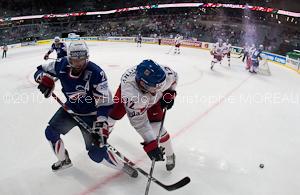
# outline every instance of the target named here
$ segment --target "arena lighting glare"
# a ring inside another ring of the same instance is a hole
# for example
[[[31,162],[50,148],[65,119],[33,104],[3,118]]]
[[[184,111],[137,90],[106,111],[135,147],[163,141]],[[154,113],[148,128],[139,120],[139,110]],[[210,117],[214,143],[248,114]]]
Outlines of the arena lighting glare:
[[[196,7],[213,8],[211,7],[221,8],[244,9],[248,9],[248,8],[252,11],[259,11],[269,13],[274,13],[283,15],[296,17],[298,18],[300,17],[300,13],[296,12],[292,12],[283,10],[279,10],[274,8],[269,8],[258,6],[232,4],[210,3],[175,3],[171,4],[159,4],[143,6],[127,8],[123,8],[112,10],[105,11],[85,12],[63,13],[65,14],[52,14],[36,15],[26,16],[14,17],[0,18],[0,22],[11,21],[21,20],[34,19],[38,19],[45,18],[43,19],[51,18],[68,17],[72,17],[88,15],[103,15],[124,12],[133,11],[137,10],[154,9],[173,8]]]

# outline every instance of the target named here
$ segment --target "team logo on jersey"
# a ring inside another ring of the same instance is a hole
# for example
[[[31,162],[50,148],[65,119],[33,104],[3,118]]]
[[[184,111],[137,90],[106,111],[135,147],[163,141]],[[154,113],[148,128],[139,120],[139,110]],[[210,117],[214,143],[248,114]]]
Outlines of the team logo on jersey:
[[[76,91],[72,92],[66,92],[66,93],[70,100],[75,101],[82,98],[85,98],[87,94],[86,89],[85,87],[81,85],[78,85],[75,87]]]

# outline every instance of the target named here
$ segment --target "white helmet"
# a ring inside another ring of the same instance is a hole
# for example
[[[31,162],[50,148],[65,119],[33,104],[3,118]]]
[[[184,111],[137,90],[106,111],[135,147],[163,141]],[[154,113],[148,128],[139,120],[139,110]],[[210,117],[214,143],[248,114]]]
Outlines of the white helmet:
[[[87,44],[83,41],[78,41],[74,42],[71,42],[68,49],[68,54],[67,54],[69,59],[85,59],[83,58],[88,59],[89,55],[89,50]]]
[[[60,41],[60,37],[56,36],[54,39],[55,44],[56,43],[59,43]]]
[[[72,60],[85,60],[85,62],[88,62],[89,54],[89,50],[87,44],[83,41],[78,41],[74,42],[71,42],[68,49],[67,56],[69,63],[73,68],[81,68],[74,64],[72,64]]]

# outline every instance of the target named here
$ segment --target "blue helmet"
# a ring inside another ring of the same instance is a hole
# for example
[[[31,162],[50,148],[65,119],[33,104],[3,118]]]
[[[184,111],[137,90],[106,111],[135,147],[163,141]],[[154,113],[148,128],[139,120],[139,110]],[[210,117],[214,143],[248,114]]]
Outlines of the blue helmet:
[[[136,73],[136,81],[143,81],[144,85],[145,86],[143,86],[146,90],[151,91],[150,88],[157,90],[162,87],[165,83],[166,78],[166,74],[164,70],[157,64],[153,61],[149,59],[142,61],[138,66],[137,64]]]

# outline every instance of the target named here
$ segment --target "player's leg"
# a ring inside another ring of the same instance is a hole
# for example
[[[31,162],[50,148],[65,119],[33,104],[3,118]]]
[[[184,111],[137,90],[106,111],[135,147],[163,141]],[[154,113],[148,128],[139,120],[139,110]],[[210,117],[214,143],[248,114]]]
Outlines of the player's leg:
[[[171,141],[170,135],[169,134],[163,126],[162,129],[160,136],[160,140],[159,141],[161,146],[165,148],[166,160],[166,167],[168,171],[171,171],[175,166],[175,156]],[[159,102],[158,102],[147,111],[147,114],[151,125],[153,130],[155,131],[155,135],[157,135],[159,131],[163,115],[163,110],[162,110]]]
[[[247,60],[248,58],[248,52],[244,52],[243,59],[242,57],[242,62],[244,62],[246,58]]]
[[[246,62],[246,70],[250,70],[250,69],[252,65],[252,61],[250,57],[247,57]]]
[[[253,64],[253,73],[257,73],[258,72],[259,62],[258,60],[254,62],[256,63]]]
[[[228,65],[230,68],[230,64],[231,58],[230,51],[227,53]]]
[[[175,46],[174,53],[175,54],[177,54],[178,47],[177,43]]]
[[[252,73],[257,73],[258,63],[258,61],[254,60],[252,60],[252,65],[249,72]]]
[[[117,170],[120,170],[132,177],[137,177],[138,175],[137,171],[133,168],[127,164],[122,161],[115,153],[109,150],[108,150],[106,146],[101,146],[101,148],[98,144],[98,140],[95,140],[91,133],[81,127],[80,128],[85,142],[86,148],[86,149],[91,160],[92,160],[97,163],[101,163],[109,167],[113,168]],[[93,117],[83,117],[82,119],[88,124],[91,126],[91,123],[93,123],[94,119]]]
[[[220,62],[220,56],[214,54],[213,57],[213,59],[211,63],[211,70],[213,70],[213,68],[216,62],[217,63],[219,60]]]
[[[72,166],[72,164],[67,150],[65,149],[63,141],[60,137],[61,134],[65,135],[68,132],[75,126],[77,125],[75,120],[67,113],[61,108],[54,114],[54,115],[50,121],[49,122],[47,127],[45,131],[45,135],[47,139],[50,143],[52,149],[53,149],[54,153],[58,159],[58,161],[52,165],[52,170],[55,171],[66,168]]]

